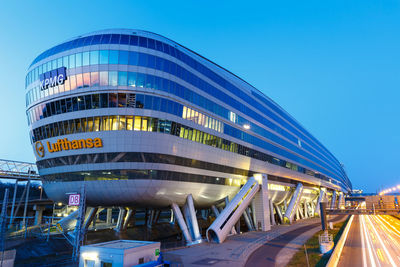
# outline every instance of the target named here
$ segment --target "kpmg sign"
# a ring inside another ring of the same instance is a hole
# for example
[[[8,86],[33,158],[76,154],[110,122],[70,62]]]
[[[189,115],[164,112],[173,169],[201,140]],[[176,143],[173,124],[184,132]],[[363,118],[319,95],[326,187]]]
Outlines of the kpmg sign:
[[[46,88],[57,86],[55,85],[60,85],[64,84],[65,80],[67,79],[66,72],[66,67],[61,67],[54,70],[49,71],[40,75],[40,89],[43,90],[48,89]]]

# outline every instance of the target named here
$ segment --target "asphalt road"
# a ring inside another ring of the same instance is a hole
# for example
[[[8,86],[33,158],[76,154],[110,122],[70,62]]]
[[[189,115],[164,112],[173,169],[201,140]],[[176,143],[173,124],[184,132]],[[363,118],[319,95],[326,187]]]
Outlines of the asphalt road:
[[[388,215],[360,215],[354,217],[353,222],[351,227],[341,255],[338,266],[342,267],[345,266],[400,266],[400,220]]]
[[[300,235],[312,229],[317,227],[321,227],[321,223],[316,223],[301,227],[297,229],[286,233],[276,238],[271,240],[263,245],[251,254],[247,261],[245,267],[267,266],[265,267],[272,266],[277,266],[277,257],[281,250],[285,248],[288,245],[296,238]],[[338,216],[331,222],[336,222],[342,220],[344,216]]]

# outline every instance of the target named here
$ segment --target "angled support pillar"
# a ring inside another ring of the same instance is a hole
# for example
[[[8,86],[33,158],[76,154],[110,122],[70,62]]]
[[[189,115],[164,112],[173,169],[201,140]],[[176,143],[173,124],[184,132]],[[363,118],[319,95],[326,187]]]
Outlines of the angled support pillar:
[[[336,202],[337,194],[335,189],[333,192],[330,208],[333,209],[337,208],[336,207]]]
[[[122,227],[122,231],[126,231],[130,220],[133,214],[134,217],[135,213],[135,210],[131,208],[129,208],[124,220],[123,226]]]
[[[170,222],[169,223],[173,225],[174,223],[175,225],[175,218],[173,210],[171,208],[170,213]]]
[[[344,208],[344,203],[343,203],[344,201],[343,192],[340,192],[339,195],[338,204],[337,208],[342,209],[340,208]]]
[[[255,178],[257,179],[260,184],[260,188],[256,194],[253,200],[252,204],[252,208],[254,215],[254,220],[253,218],[255,229],[261,231],[267,231],[271,229],[271,221],[270,223],[271,217],[271,210],[273,215],[273,209],[269,208],[271,207],[268,192],[268,175],[264,174],[254,174]]]
[[[150,211],[150,216],[148,217],[147,224],[147,228],[152,228],[153,223],[155,216],[155,210],[153,209],[151,210]]]
[[[305,200],[304,205],[304,217],[307,218],[309,217],[309,213],[308,204]]]
[[[273,205],[273,203],[270,199],[269,201],[270,217],[271,220],[270,221],[271,225],[275,225],[277,224],[275,220],[274,210]]]
[[[301,219],[304,219],[305,218],[302,205],[300,202],[297,209],[299,213]]]
[[[202,239],[201,240],[201,235],[199,229],[198,223],[196,215],[196,211],[195,211],[193,198],[191,194],[190,193],[187,197],[186,202],[183,209],[187,225],[193,241],[193,243],[201,243]]]
[[[252,224],[248,215],[247,209],[243,212],[243,216],[245,220],[246,225],[249,231],[254,231],[253,225]]]
[[[211,208],[216,218],[218,217],[220,213],[218,209],[217,209],[215,205],[212,205]]]
[[[93,220],[94,220],[98,210],[97,206],[96,208],[90,207],[87,212],[86,216],[85,216],[86,218],[83,225],[82,230],[86,233],[89,227],[89,226]]]
[[[122,228],[126,212],[126,209],[122,207],[119,207],[119,214],[117,224],[115,230],[115,231],[120,232]]]
[[[315,216],[320,216],[320,211],[319,206],[320,208],[320,203],[324,201],[325,197],[325,191],[322,187],[320,190],[320,193],[318,197],[317,203],[315,207],[314,212]]]
[[[184,219],[181,211],[179,207],[176,203],[172,203],[172,206],[171,204],[174,214],[174,216],[176,219],[180,228],[185,239],[187,244],[188,244],[192,243],[192,239],[189,232],[188,228]]]
[[[273,203],[273,205],[277,214],[279,219],[279,223],[282,224],[283,222],[283,218],[281,209],[277,204]]]
[[[229,203],[229,198],[227,195],[225,198],[225,207],[227,207]],[[232,235],[237,234],[235,227],[236,226],[233,226],[231,232]]]
[[[291,199],[287,209],[284,216],[284,221],[287,222],[292,223],[294,215],[298,210],[298,208],[302,193],[303,189],[303,185],[300,183],[298,183]]]
[[[256,230],[255,227],[255,226],[252,215],[251,216],[251,211],[250,207],[247,207],[245,212],[247,215],[253,232],[254,231]]]
[[[112,208],[107,208],[106,221],[106,223],[109,227],[112,223]]]
[[[207,230],[207,233],[206,233],[208,241],[213,241],[217,243],[222,243],[226,238],[232,228],[236,223],[260,188],[259,184],[255,178],[252,176],[229,203]]]

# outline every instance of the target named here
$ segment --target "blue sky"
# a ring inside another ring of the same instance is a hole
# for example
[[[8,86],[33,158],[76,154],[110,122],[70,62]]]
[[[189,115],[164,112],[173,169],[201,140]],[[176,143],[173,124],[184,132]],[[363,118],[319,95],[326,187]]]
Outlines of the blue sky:
[[[400,174],[398,161],[400,153],[400,104],[400,5],[398,1],[336,1],[139,1],[3,1],[0,11],[0,75],[2,97],[0,108],[2,123],[0,134],[0,158],[28,161],[35,161],[29,142],[25,112],[24,79],[28,65],[37,55],[51,46],[84,33],[107,28],[129,28],[153,31],[179,42],[231,71],[258,88],[278,103],[298,120],[316,137],[344,164],[354,187],[373,192],[380,187],[390,187],[400,183]]]

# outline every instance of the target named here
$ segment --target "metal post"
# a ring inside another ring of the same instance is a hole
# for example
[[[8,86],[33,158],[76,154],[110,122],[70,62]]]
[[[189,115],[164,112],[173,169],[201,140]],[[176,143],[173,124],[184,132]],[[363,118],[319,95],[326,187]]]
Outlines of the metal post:
[[[325,202],[321,202],[320,205],[320,212],[322,228],[323,231],[327,230],[327,224],[326,209],[327,203]]]
[[[81,189],[80,203],[78,215],[77,222],[75,230],[75,236],[73,252],[73,260],[78,262],[79,258],[80,250],[80,246],[83,245],[84,235],[84,231],[82,228],[85,219],[85,215],[86,197],[84,184]]]
[[[325,192],[321,187],[320,192],[320,193],[318,197],[317,203],[314,214],[320,216],[320,211],[319,206],[320,208],[320,203],[324,201]]]
[[[54,216],[54,211],[56,203],[53,203],[53,207],[51,221],[50,221],[48,226],[47,241],[46,239],[47,243],[49,241],[51,226],[53,224]]]
[[[18,180],[16,180],[14,188],[13,199],[12,203],[12,207],[10,216],[9,227],[13,226],[12,225],[13,218],[14,212],[15,203],[18,187]]]
[[[27,192],[25,198],[24,212],[23,217],[23,222],[22,224],[25,228],[25,239],[26,237],[26,233],[27,223],[26,216],[29,199],[30,185],[30,170],[28,170],[29,173],[27,185],[26,184],[27,188]]]
[[[2,254],[1,262],[2,264],[5,248],[5,234],[6,230],[7,214],[7,207],[8,203],[9,189],[7,188],[6,187],[3,202],[2,209],[0,217],[0,251]]]

